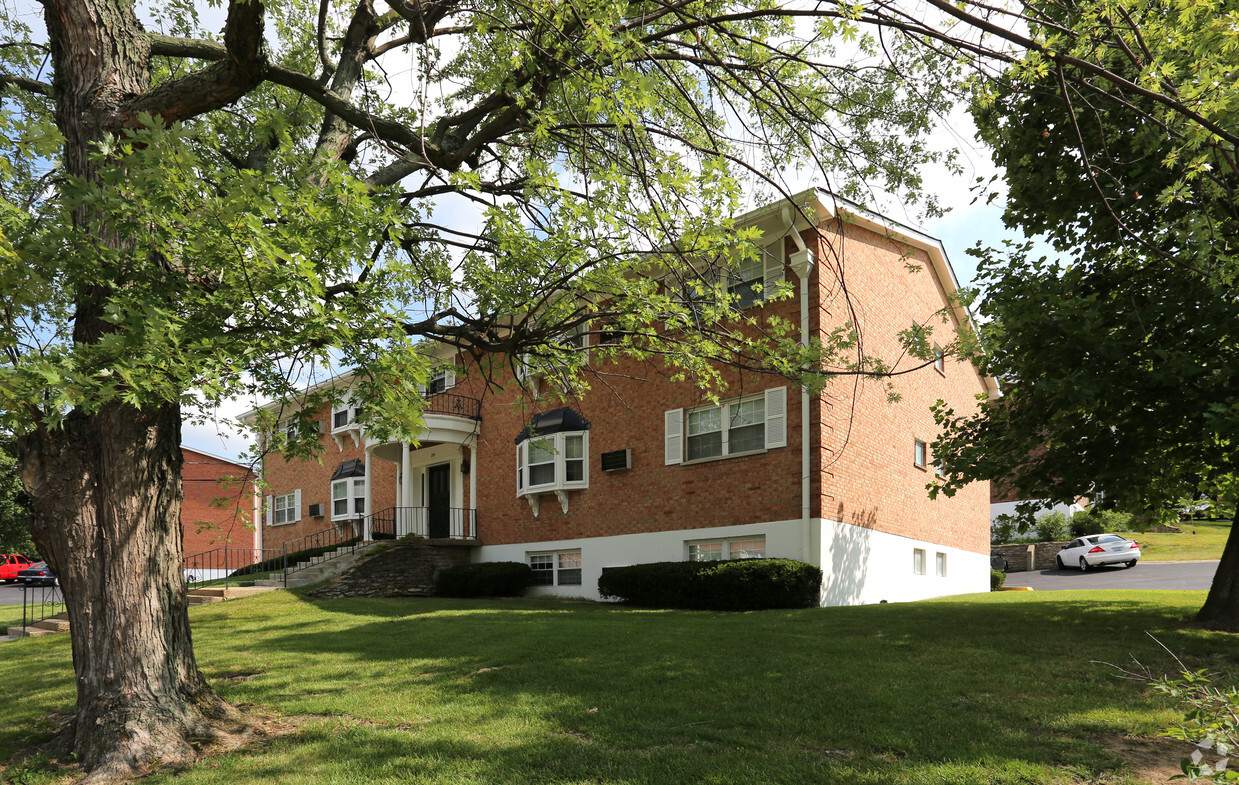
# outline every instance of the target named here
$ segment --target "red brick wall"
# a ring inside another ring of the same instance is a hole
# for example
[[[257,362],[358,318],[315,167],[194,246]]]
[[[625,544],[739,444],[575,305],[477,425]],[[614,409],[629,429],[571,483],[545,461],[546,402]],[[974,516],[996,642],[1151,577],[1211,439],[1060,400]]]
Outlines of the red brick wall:
[[[183,491],[181,518],[184,537],[184,555],[190,556],[222,547],[253,547],[255,536],[253,526],[254,504],[254,477],[247,467],[183,447],[182,487]]]
[[[976,410],[976,395],[987,390],[975,367],[947,356],[943,374],[930,365],[893,378],[889,388],[884,382],[839,376],[831,381],[815,410],[823,445],[813,484],[821,489],[821,517],[981,553],[988,551],[989,483],[974,483],[950,498],[929,499],[925,487],[935,478],[932,451],[927,449],[927,468],[914,466],[914,439],[930,444],[938,433],[929,407],[942,398],[960,414]],[[896,370],[916,368],[925,361],[902,354],[897,333],[915,323],[933,326],[933,343],[948,346],[958,325],[952,314],[945,324],[937,314],[946,304],[944,287],[925,252],[899,246],[877,233],[853,224],[823,226],[815,275],[820,297],[815,316],[826,329],[853,319],[859,328],[865,352],[894,363]],[[888,402],[888,392],[900,396],[897,403]],[[918,264],[919,271],[908,272],[908,263]]]
[[[331,412],[329,406],[324,406],[315,419],[324,423],[327,433],[322,437],[323,447],[319,461],[298,461],[290,463],[277,454],[268,454],[263,463],[263,493],[264,510],[262,517],[263,549],[279,549],[286,542],[333,528],[331,516],[331,477],[341,462],[351,459],[364,459],[364,442],[359,446],[350,435],[344,435],[338,443],[330,434]],[[375,460],[373,467],[366,467],[372,483],[372,505],[376,511],[395,506],[397,467],[393,463]],[[289,493],[301,489],[300,520],[291,524],[268,525],[265,509],[269,495]],[[311,517],[308,512],[311,504],[321,504],[324,514],[320,517]]]

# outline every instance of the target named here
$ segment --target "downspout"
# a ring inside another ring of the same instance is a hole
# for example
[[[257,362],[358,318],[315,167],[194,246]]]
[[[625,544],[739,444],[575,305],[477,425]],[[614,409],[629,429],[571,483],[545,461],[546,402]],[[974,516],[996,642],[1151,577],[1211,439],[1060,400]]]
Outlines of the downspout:
[[[802,560],[816,566],[819,560],[812,552],[811,521],[812,512],[810,479],[812,435],[810,425],[810,396],[806,386],[802,383],[801,388],[801,544]],[[790,256],[791,267],[799,279],[800,298],[800,342],[802,347],[807,347],[809,342],[809,281],[815,260],[814,252],[808,248],[795,227],[795,217],[789,207],[784,207],[783,215],[787,225],[786,235],[790,235],[798,248]]]

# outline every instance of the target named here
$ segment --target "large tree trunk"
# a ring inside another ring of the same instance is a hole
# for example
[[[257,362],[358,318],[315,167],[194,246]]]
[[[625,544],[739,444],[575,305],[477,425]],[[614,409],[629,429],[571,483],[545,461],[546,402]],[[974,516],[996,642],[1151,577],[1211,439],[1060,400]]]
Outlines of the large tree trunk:
[[[73,410],[56,426],[41,426],[20,440],[22,478],[31,499],[34,541],[60,578],[69,614],[77,694],[77,717],[63,739],[96,781],[139,773],[154,764],[190,760],[196,755],[191,743],[217,735],[240,716],[214,694],[196,667],[191,641],[182,568],[180,410],[178,403],[153,403],[139,408],[113,401],[89,410]],[[123,133],[127,103],[145,92],[150,82],[149,45],[131,5],[127,0],[43,0],[53,61],[57,123],[65,139],[63,165],[68,174],[95,181],[90,152],[105,135]],[[95,344],[115,326],[102,318],[111,287],[127,286],[121,281],[83,286],[75,294],[74,342],[79,348]],[[73,217],[77,228],[102,246],[128,254],[138,263],[148,251],[117,235],[83,208]]]
[[[32,497],[32,530],[36,543],[60,579],[69,614],[78,711],[64,741],[98,780],[138,773],[155,764],[192,760],[196,755],[190,741],[208,739],[235,723],[239,716],[215,695],[197,669],[192,649],[182,566],[181,495],[180,410],[176,405],[141,411],[115,403],[90,416],[74,412],[56,432],[37,432],[21,440],[23,479]]]
[[[1222,556],[1204,605],[1198,613],[1196,618],[1210,628],[1235,632],[1239,632],[1239,508],[1237,508]]]

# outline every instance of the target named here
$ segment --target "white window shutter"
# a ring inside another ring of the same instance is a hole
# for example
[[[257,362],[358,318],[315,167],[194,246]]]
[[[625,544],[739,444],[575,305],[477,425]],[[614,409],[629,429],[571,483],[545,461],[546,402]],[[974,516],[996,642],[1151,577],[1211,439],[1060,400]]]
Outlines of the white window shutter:
[[[301,521],[301,490],[297,489],[294,493],[294,514],[291,519],[294,521]]]
[[[683,459],[683,409],[669,410],[665,412],[665,465],[680,464]]]
[[[763,254],[763,285],[762,300],[772,299],[778,290],[778,286],[784,279],[784,242],[781,236],[776,242],[766,247]]]
[[[273,526],[273,495],[269,495],[265,497],[265,521],[267,526]]]
[[[456,384],[456,375],[453,369],[450,368],[446,370],[445,379],[445,389],[453,388]]]
[[[765,390],[766,425],[765,432],[765,448],[787,447],[786,386]]]

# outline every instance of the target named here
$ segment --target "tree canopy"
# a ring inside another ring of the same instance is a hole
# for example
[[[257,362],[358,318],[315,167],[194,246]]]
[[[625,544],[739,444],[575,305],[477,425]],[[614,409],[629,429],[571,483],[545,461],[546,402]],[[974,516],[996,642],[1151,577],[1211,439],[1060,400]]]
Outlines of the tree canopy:
[[[446,344],[475,357],[518,357],[573,370],[581,361],[559,337],[590,323],[624,336],[613,351],[659,359],[710,392],[719,389],[721,363],[820,380],[827,372],[882,373],[883,360],[855,355],[856,338],[841,329],[829,345],[800,346],[794,324],[749,319],[732,307],[727,276],[760,251],[760,238],[731,220],[740,209],[784,194],[783,173],[807,166],[843,195],[875,187],[915,196],[932,117],[946,109],[952,64],[906,38],[865,34],[846,8],[698,2],[371,0],[347,3],[229,1],[218,33],[190,0],[157,3],[143,20],[129,0],[45,0],[42,22],[0,8],[0,227],[12,247],[0,260],[6,307],[0,313],[0,420],[19,437],[23,481],[31,497],[33,537],[60,577],[72,622],[79,713],[60,740],[99,780],[194,756],[190,741],[225,732],[245,721],[214,695],[194,663],[183,597],[179,525],[180,425],[185,405],[209,406],[234,394],[297,400],[308,410],[343,393],[327,386],[303,395],[304,368],[353,366],[371,435],[415,435],[421,385],[431,370],[423,342]],[[306,419],[271,445],[295,455],[318,441]]]
[[[1239,300],[1236,296],[1236,243],[1239,238],[1235,123],[1239,97],[1233,74],[1239,64],[1234,3],[1150,3],[1035,4],[1027,20],[1034,47],[999,77],[978,83],[972,112],[1005,175],[1008,225],[1048,238],[1062,261],[1036,258],[1029,244],[979,250],[987,338],[980,366],[1006,383],[1006,396],[967,418],[940,407],[944,436],[935,446],[954,472],[942,489],[948,492],[975,478],[999,478],[1031,497],[1065,502],[1085,495],[1154,518],[1172,515],[1173,503],[1202,487],[1228,485],[1239,468]],[[1201,618],[1221,627],[1239,627],[1239,541],[1232,535]]]

